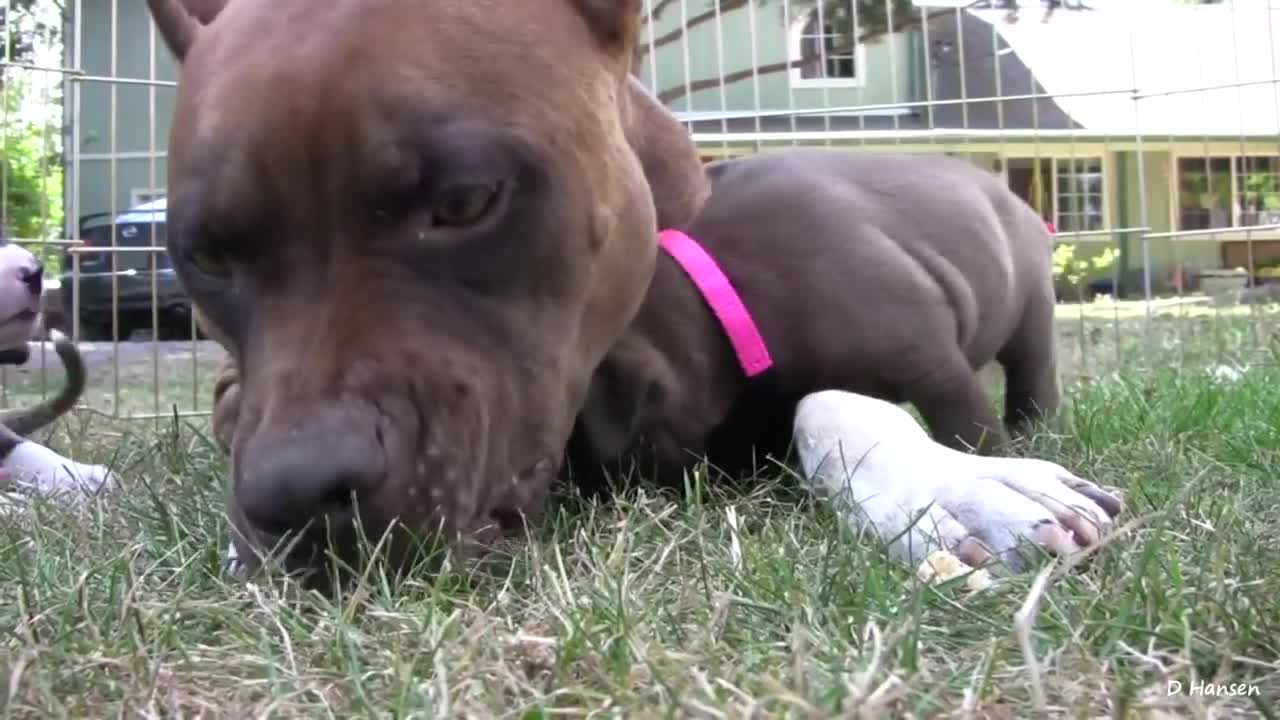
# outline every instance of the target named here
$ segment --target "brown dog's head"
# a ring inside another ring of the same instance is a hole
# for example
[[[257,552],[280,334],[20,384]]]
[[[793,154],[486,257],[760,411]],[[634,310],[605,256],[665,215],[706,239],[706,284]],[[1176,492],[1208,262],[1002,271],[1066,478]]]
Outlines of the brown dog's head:
[[[241,533],[261,548],[290,533],[303,539],[299,550],[315,549],[327,529],[337,551],[350,551],[357,523],[372,540],[396,525],[456,542],[483,542],[541,507],[593,369],[634,316],[649,284],[655,260],[655,210],[641,167],[624,134],[621,97],[638,26],[639,0],[525,0],[499,5],[479,0],[230,0],[148,0],[157,27],[182,65],[169,151],[169,251],[208,331],[231,352],[240,368],[239,417],[232,441],[231,513]],[[409,533],[388,535],[393,549],[405,546]],[[307,565],[311,553],[297,552],[291,564]]]

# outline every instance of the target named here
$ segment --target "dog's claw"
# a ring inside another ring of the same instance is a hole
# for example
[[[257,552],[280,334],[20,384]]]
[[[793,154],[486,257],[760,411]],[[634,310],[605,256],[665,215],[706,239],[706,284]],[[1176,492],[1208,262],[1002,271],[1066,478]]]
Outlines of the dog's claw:
[[[1062,556],[1068,556],[1079,552],[1082,548],[1077,544],[1068,530],[1056,521],[1045,521],[1035,528],[1034,537],[1036,542],[1050,552]]]
[[[991,547],[975,536],[970,536],[963,539],[954,550],[955,555],[968,565],[975,567],[982,567],[991,563],[996,556]]]
[[[246,568],[239,558],[239,553],[234,542],[228,542],[222,564],[224,573],[234,580],[243,580]]]

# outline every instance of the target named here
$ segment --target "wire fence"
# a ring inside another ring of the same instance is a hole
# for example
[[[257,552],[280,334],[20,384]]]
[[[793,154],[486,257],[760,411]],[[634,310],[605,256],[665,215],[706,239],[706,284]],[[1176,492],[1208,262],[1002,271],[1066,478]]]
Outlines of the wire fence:
[[[1280,342],[1280,95],[1275,27],[1280,11],[1267,1],[1034,3],[879,0],[646,0],[645,32],[634,70],[687,126],[706,160],[739,157],[801,145],[837,147],[854,152],[947,153],[995,171],[1055,230],[1063,364],[1069,378],[1090,380],[1128,367],[1225,366],[1231,372],[1276,359]],[[144,0],[3,0],[6,44],[2,66],[4,166],[0,194],[10,235],[46,262],[46,323],[79,339],[92,373],[86,406],[116,419],[207,415],[213,371],[224,353],[214,343],[198,338],[188,301],[164,251],[165,147],[174,100],[175,66],[148,17]],[[62,371],[44,345],[25,367],[3,369],[3,404],[15,404],[49,392]]]

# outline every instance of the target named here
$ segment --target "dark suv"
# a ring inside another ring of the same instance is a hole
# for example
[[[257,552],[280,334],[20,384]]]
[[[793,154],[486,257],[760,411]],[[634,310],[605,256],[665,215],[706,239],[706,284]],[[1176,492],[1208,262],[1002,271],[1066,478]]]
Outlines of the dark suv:
[[[113,226],[110,212],[82,217],[80,235],[85,244],[79,251],[79,281],[76,283],[74,259],[70,251],[64,252],[62,277],[63,301],[69,330],[75,307],[75,296],[79,295],[80,338],[84,340],[112,340],[113,294],[118,298],[114,306],[119,318],[119,339],[126,340],[134,330],[152,328],[152,307],[157,307],[161,334],[190,337],[190,300],[176,275],[166,251],[111,251]],[[115,216],[114,232],[116,245],[122,247],[164,247],[166,239],[166,200],[162,198],[136,206]],[[109,248],[95,252],[92,248]]]

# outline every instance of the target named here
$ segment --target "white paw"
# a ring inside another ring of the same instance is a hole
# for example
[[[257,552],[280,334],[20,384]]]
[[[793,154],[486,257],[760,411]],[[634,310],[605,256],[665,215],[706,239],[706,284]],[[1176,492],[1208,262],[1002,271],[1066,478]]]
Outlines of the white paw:
[[[971,567],[983,564],[996,556],[1015,571],[1026,568],[1018,547],[1027,540],[1055,554],[1070,554],[1094,543],[1109,530],[1122,507],[1120,499],[1057,465],[1043,460],[983,457],[957,452],[934,442],[905,410],[888,402],[841,391],[825,391],[806,396],[797,408],[793,435],[804,475],[813,490],[831,499],[853,530],[873,533],[896,559],[917,566],[935,551],[952,552]]]
[[[106,467],[101,465],[78,463],[33,441],[25,441],[16,447],[5,461],[4,466],[11,488],[25,494],[48,498],[57,497],[75,499],[89,497],[110,489],[118,485],[118,477]]]

